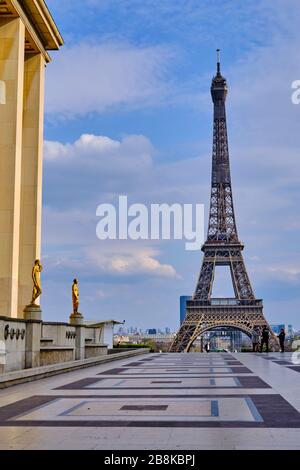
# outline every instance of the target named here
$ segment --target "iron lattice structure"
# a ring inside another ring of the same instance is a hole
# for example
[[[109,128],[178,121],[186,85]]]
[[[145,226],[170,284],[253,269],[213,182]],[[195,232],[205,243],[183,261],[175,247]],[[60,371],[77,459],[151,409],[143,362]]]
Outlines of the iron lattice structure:
[[[193,299],[187,302],[185,318],[170,348],[171,352],[188,352],[195,339],[206,331],[219,327],[230,327],[238,329],[250,336],[254,327],[261,327],[268,324],[263,314],[263,302],[255,297],[247,272],[242,254],[243,246],[238,237],[234,212],[229,156],[225,105],[228,89],[226,79],[221,75],[219,58],[218,60],[216,76],[212,79],[211,92],[214,108],[211,192],[207,239],[202,248],[204,255],[201,269]],[[217,265],[229,266],[234,290],[235,298],[215,299],[211,297],[215,271]],[[277,339],[269,327],[271,333],[270,344],[273,349],[277,349]]]

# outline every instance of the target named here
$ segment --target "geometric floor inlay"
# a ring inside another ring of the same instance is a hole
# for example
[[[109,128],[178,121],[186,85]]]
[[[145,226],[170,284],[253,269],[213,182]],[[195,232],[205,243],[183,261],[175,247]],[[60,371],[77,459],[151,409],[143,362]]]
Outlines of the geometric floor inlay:
[[[184,421],[228,421],[251,422],[262,422],[263,420],[250,397],[238,397],[236,398],[217,398],[210,399],[206,398],[189,401],[175,400],[168,400],[168,404],[161,404],[157,405],[145,400],[137,400],[134,405],[127,403],[115,401],[108,401],[96,399],[91,399],[87,400],[62,398],[38,409],[26,413],[19,417],[14,417],[18,421],[28,421],[61,420],[62,415],[68,421],[77,420],[84,420],[88,417],[89,420],[105,421],[109,417],[110,420],[126,421],[140,421],[149,420],[151,423],[153,418],[166,421],[184,417]],[[141,417],[141,410],[143,413]]]
[[[61,397],[50,396],[32,397],[33,401],[29,399],[22,401],[19,411],[17,402],[14,408],[10,405],[2,408],[0,426],[54,426],[58,427],[71,426],[83,426],[112,427],[116,426],[161,427],[169,426],[174,427],[260,427],[295,427],[300,428],[300,415],[290,404],[279,395],[230,396],[213,396],[191,397],[187,400],[180,398],[161,397],[153,400],[146,397],[135,399],[133,404],[131,398],[115,399],[110,399],[99,397]],[[40,405],[36,404],[40,399]]]
[[[59,387],[58,390],[130,390],[134,391],[139,390],[148,390],[155,389],[160,390],[167,389],[171,390],[190,389],[223,388],[254,388],[258,389],[265,388],[271,388],[263,380],[256,376],[221,376],[208,376],[182,376],[180,381],[174,378],[163,378],[142,376],[138,377],[127,377],[123,379],[117,378],[87,378]]]
[[[254,373],[242,363],[242,354],[239,362],[230,354],[192,354],[155,354],[132,361],[124,361],[121,366],[110,368],[94,367],[92,373],[77,374],[77,380],[69,380],[51,390],[52,394],[33,395],[0,408],[0,427],[8,426],[45,427],[91,427],[106,428],[110,427],[169,428],[300,428],[300,413],[262,378]],[[270,361],[278,364],[270,366],[288,368],[291,359],[271,356]]]

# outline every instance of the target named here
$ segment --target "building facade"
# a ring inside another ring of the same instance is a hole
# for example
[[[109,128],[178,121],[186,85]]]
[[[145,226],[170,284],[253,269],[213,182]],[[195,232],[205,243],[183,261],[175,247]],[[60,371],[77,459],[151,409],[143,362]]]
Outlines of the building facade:
[[[45,67],[50,61],[49,50],[58,50],[64,42],[46,5],[43,0],[0,0],[0,150],[1,156],[0,179],[0,315],[11,317],[23,317],[23,309],[30,302],[32,287],[31,270],[35,260],[40,258],[41,246],[42,169]]]

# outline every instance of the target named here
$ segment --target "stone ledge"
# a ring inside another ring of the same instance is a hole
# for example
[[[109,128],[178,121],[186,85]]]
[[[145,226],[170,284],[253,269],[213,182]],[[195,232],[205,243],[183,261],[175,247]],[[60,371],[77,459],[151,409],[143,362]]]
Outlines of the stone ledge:
[[[72,361],[33,368],[10,372],[2,375],[0,375],[0,389],[5,388],[22,383],[36,380],[66,372],[70,372],[77,369],[88,367],[120,359],[124,359],[143,354],[147,354],[151,351],[146,348],[143,348],[132,351],[126,351],[109,355],[101,356],[80,360]]]

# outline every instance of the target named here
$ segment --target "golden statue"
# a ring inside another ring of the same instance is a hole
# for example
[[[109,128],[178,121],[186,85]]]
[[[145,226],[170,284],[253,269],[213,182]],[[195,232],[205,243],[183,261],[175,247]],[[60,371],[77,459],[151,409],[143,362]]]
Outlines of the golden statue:
[[[42,292],[40,278],[40,273],[43,269],[39,259],[36,259],[32,271],[33,289],[32,296],[31,305],[36,305],[35,300],[40,296]]]
[[[73,280],[72,291],[72,295],[73,309],[73,313],[74,315],[78,315],[79,299],[79,292],[78,285],[78,281],[76,278]]]

